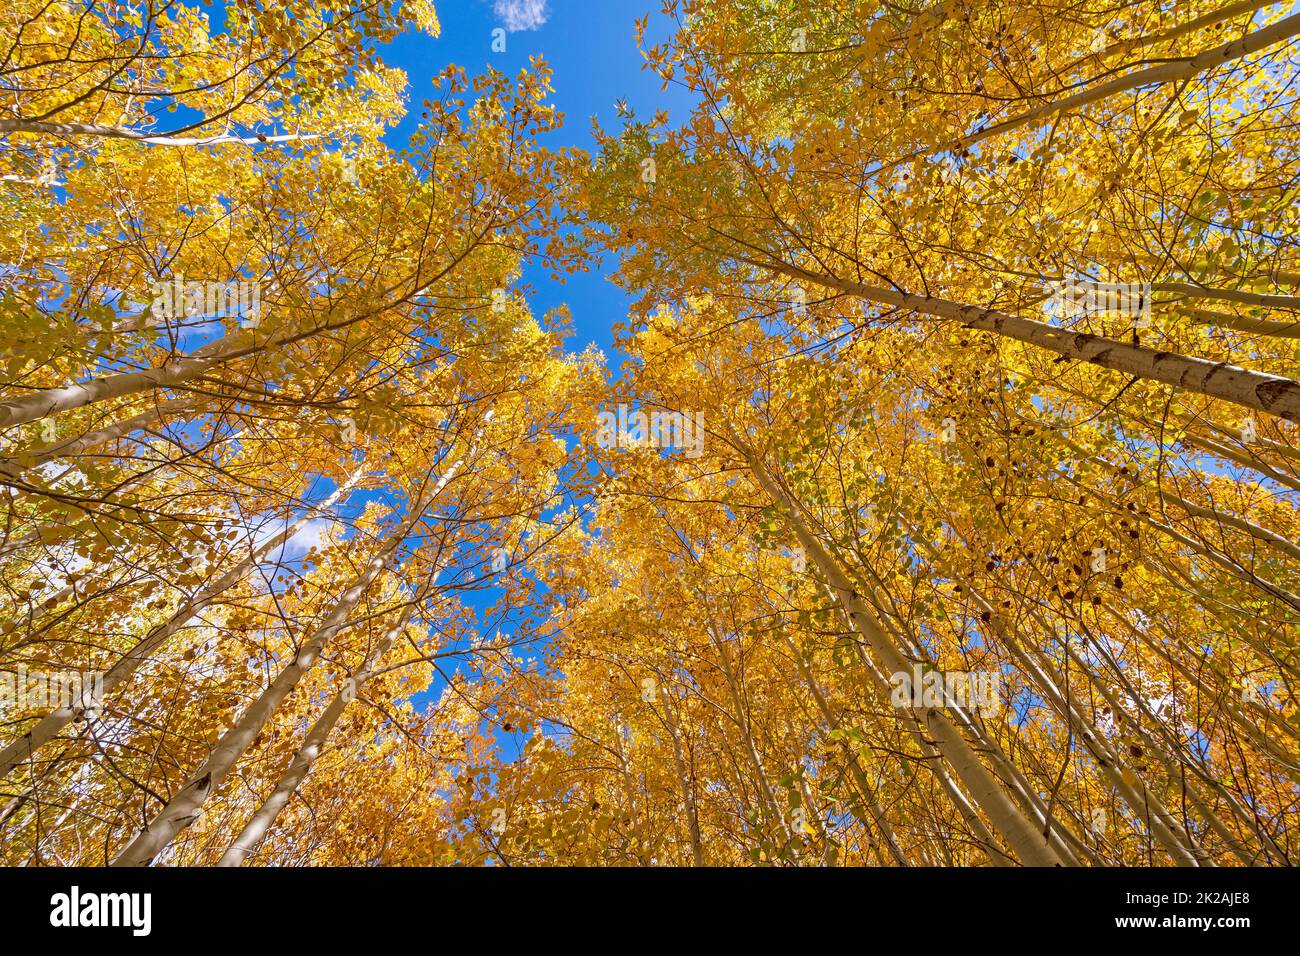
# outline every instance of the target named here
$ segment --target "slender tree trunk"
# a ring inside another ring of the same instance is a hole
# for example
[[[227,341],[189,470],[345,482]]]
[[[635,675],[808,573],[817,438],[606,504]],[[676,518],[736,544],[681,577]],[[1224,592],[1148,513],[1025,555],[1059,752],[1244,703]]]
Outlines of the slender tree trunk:
[[[998,840],[988,828],[971,802],[948,771],[942,754],[928,735],[921,721],[911,710],[903,711],[904,719],[924,756],[925,765],[938,782],[961,817],[990,864],[997,867],[1015,866],[1017,862],[1002,850]],[[863,668],[887,700],[890,690],[888,676],[882,672],[863,647],[855,643],[854,648]],[[827,593],[836,603],[845,623],[850,629],[854,629],[847,612],[836,600],[834,591],[827,586]],[[939,846],[948,864],[952,863],[951,854],[945,841],[940,841]]]
[[[166,622],[152,629],[104,674],[101,691],[107,695],[128,679],[133,673],[176,633],[189,624],[194,617],[224,592],[245,578],[249,572],[269,554],[282,545],[314,518],[330,509],[361,478],[359,473],[354,475],[318,506],[313,508],[255,550],[237,565],[183,604]],[[0,751],[0,778],[4,777],[20,762],[31,757],[39,747],[57,735],[63,728],[90,708],[93,702],[86,691],[80,700],[54,711],[38,722],[35,727]]]
[[[1240,0],[1236,3],[1207,12],[1199,17],[1173,27],[1162,33],[1154,33],[1143,36],[1126,38],[1102,51],[1100,58],[1105,59],[1118,55],[1124,54],[1153,45],[1163,44],[1179,37],[1233,18],[1275,4],[1278,0]]]
[[[1181,306],[1174,309],[1177,313],[1185,316],[1198,324],[1244,332],[1252,334],[1281,338],[1300,338],[1300,322],[1285,322],[1241,317],[1225,313]]]
[[[226,134],[203,137],[180,137],[160,135],[124,128],[74,122],[56,122],[28,119],[0,120],[0,133],[17,132],[49,135],[61,137],[82,136],[110,139],[125,139],[151,145],[159,145],[173,147],[200,147],[227,144],[239,144],[253,146],[261,144],[308,141],[318,139],[320,134],[286,134],[271,136],[260,136],[242,137]]]
[[[1241,38],[1189,57],[1179,58],[1125,75],[1042,104],[962,136],[944,141],[940,146],[922,148],[874,168],[869,175],[875,177],[924,156],[964,150],[979,142],[1049,118],[1058,114],[1076,111],[1083,107],[1126,91],[1143,87],[1182,82],[1226,62],[1267,48],[1300,32],[1300,15],[1288,18]],[[1239,4],[1198,19],[1150,42],[1159,42],[1227,17],[1245,5]],[[1104,59],[1114,53],[1114,48],[1100,52]],[[1250,8],[1266,5],[1254,2]],[[1066,66],[1069,70],[1080,61]]]
[[[1300,561],[1300,546],[1279,534],[1245,519],[1211,508],[1201,506],[1182,498],[1174,493],[1162,489],[1158,492],[1162,498],[1173,502],[1193,516],[1211,520],[1219,525],[1233,528],[1270,545],[1295,560]]]
[[[1000,745],[960,703],[953,701],[945,705],[952,712],[954,726],[967,737],[977,751],[984,754],[990,768],[1037,831],[1045,835],[1053,849],[1066,865],[1079,865],[1078,852],[1088,853],[1089,849],[1066,828],[1052,816],[1047,805],[1017,766],[1009,760]],[[896,645],[911,659],[935,666],[933,658],[902,620],[889,612],[886,605],[869,582],[862,582],[870,604],[875,608],[886,631],[892,634]]]
[[[1183,437],[1191,444],[1211,454],[1253,471],[1267,479],[1295,491],[1300,491],[1300,478],[1289,472],[1285,472],[1257,457],[1252,457],[1206,437],[1187,431]]]
[[[668,729],[673,750],[674,762],[686,810],[693,864],[697,867],[707,866],[700,829],[693,768],[689,773],[680,740],[680,723],[677,716],[672,713],[672,704],[665,701],[663,708],[665,725]]]
[[[955,573],[934,547],[920,538],[922,547],[936,567],[949,579],[961,582],[965,592],[982,612],[988,615],[992,626],[1004,645],[1058,713],[1073,725],[1088,750],[1092,753],[1109,784],[1120,794],[1139,820],[1154,814],[1154,834],[1175,862],[1185,866],[1201,865],[1205,855],[1198,855],[1199,849],[1164,806],[1144,788],[1145,798],[1123,780],[1120,760],[1060,689],[1061,683],[1047,659],[1031,640],[1024,639],[1006,623],[996,610],[966,578]],[[1184,833],[1193,848],[1188,849],[1180,833]]]
[[[1212,774],[1185,758],[1185,744],[1148,710],[1144,710],[1143,716],[1159,729],[1171,752],[1179,755],[1179,765],[1189,769],[1195,777],[1223,800],[1243,827],[1256,834],[1266,852],[1274,853],[1279,861],[1286,861],[1286,855],[1260,826],[1258,817],[1242,805],[1239,799]],[[1208,824],[1226,840],[1232,852],[1247,865],[1257,865],[1259,860],[1244,851],[1239,841],[1202,799],[1198,804],[1199,810]],[[1111,657],[1106,647],[1090,638],[1099,657],[1106,662],[1127,694],[1142,707],[1142,698],[1137,688],[1133,687],[1120,664]],[[1172,770],[1162,756],[1160,743],[1143,726],[1140,720],[1129,724],[1153,755],[1163,763],[1172,776]],[[1278,760],[1285,759],[1266,736],[1253,736],[1249,723],[1238,720],[1237,726],[1246,731],[1255,744]],[[1155,654],[1163,653],[1143,630],[1132,627],[1123,616],[1111,612],[1113,617],[1127,626],[1132,636]],[[1169,661],[1192,685],[1215,697],[1215,690],[1206,686],[1197,674],[1168,657]],[[1121,701],[1102,681],[1095,681],[1094,685],[1115,713],[1122,713]],[[1068,656],[1082,670],[1086,669],[1084,663],[1071,645],[1066,643],[1064,648]],[[1038,615],[1032,615],[1045,634],[1051,631]],[[1196,796],[1196,784],[1189,780],[1186,785],[1189,795]]]
[[[961,581],[964,590],[980,610],[989,615],[991,624],[1007,649],[1017,660],[1054,709],[1072,725],[1087,749],[1093,754],[1105,779],[1121,795],[1138,820],[1151,816],[1154,835],[1176,863],[1185,866],[1198,866],[1200,861],[1177,834],[1180,828],[1172,816],[1152,794],[1144,800],[1125,781],[1120,771],[1121,762],[1060,689],[1059,681],[1053,677],[1037,649],[1011,631],[998,613],[966,579],[953,573],[931,548],[925,547],[941,572],[953,580]]]
[[[1190,58],[1181,58],[1110,80],[1096,86],[1028,110],[951,143],[942,149],[966,148],[981,141],[1062,112],[1074,111],[1122,92],[1146,86],[1181,82],[1224,63],[1265,49],[1300,32],[1300,14],[1296,14],[1240,38],[1204,51]]]
[[[66,541],[74,535],[76,526],[65,524],[50,524],[39,526],[17,540],[10,540],[0,546],[0,559],[4,559],[15,553],[41,544],[56,545]],[[150,476],[157,472],[157,468],[150,468],[145,471],[117,486],[113,490],[113,495],[119,498],[145,484]],[[221,440],[230,441],[240,438],[243,434],[242,428]]]
[[[859,819],[870,833],[872,826],[879,832],[894,861],[901,866],[911,865],[897,840],[893,830],[868,780],[856,754],[846,748],[845,753],[848,767],[867,811],[868,819]],[[796,666],[822,719],[831,730],[840,728],[841,724],[832,711],[811,669],[811,663],[799,649],[792,638],[783,632],[786,643],[795,659]]]
[[[436,579],[434,574],[427,588],[422,588],[412,604],[402,611],[397,622],[387,630],[367,655],[345,689],[340,690],[313,724],[274,789],[222,856],[217,865],[222,867],[239,866],[250,853],[254,852],[294,793],[310,772],[349,701],[359,694],[377,666],[404,631],[416,604],[423,601],[429,594]]]
[[[744,260],[755,266],[796,279],[814,283],[871,301],[956,321],[972,329],[987,331],[1051,351],[1064,357],[1162,383],[1282,417],[1300,423],[1300,382],[1226,364],[1157,350],[1066,329],[996,310],[871,286],[797,268],[781,262],[772,263]]]
[[[1184,415],[1175,418],[1183,430],[1176,438],[1179,442],[1236,464],[1293,490],[1300,491],[1300,477],[1280,471],[1257,456],[1252,457],[1225,446],[1213,438],[1200,434],[1192,429],[1203,427],[1217,435],[1229,438],[1241,444],[1246,444],[1244,437],[1240,431],[1204,418]],[[1300,452],[1258,437],[1256,441],[1260,448],[1287,459],[1300,459]],[[1125,416],[1155,433],[1166,431],[1169,423],[1155,423],[1130,411],[1124,411]],[[1058,383],[1050,383],[1068,395],[1097,404],[1096,398]]]
[[[1300,595],[1290,591],[1262,577],[1240,564],[1237,560],[1186,535],[1174,528],[1139,512],[1137,518],[1170,539],[1179,543],[1223,568],[1235,577],[1254,586],[1264,593],[1300,612]],[[1117,513],[1123,510],[1118,503],[1103,493],[1088,487],[1072,477],[1058,472],[1061,477],[1085,493],[1108,505]]]
[[[1201,506],[1181,497],[1175,493],[1160,487],[1156,491],[1162,499],[1173,502],[1192,516],[1211,520],[1218,524],[1234,528],[1270,545],[1296,560],[1300,560],[1300,546],[1279,534],[1245,519],[1208,507]],[[1097,464],[1114,475],[1137,481],[1135,477],[1121,473],[1118,467],[1104,458],[1089,454],[1075,442],[1065,437],[1065,443],[1085,460]]]
[[[729,660],[726,645],[712,624],[707,624],[706,628],[718,654],[722,671],[735,712],[732,720],[740,730],[745,754],[749,762],[769,825],[775,831],[772,835],[776,841],[782,841],[793,849],[798,849],[788,823],[772,790],[759,752],[754,740],[745,700]]]
[[[1033,866],[1061,866],[1063,862],[1044,836],[1028,821],[949,719],[937,708],[922,708],[917,716],[944,758],[1022,863]],[[773,479],[762,462],[736,438],[734,444],[746,459],[759,484],[772,499],[782,505],[783,512],[802,545],[830,584],[854,627],[889,673],[910,672],[907,662],[890,640],[837,564],[824,550],[815,535],[809,530],[783,487]]]
[[[358,603],[382,571],[390,556],[459,469],[459,461],[449,468],[435,484],[418,497],[406,518],[379,553],[371,559],[335,603],[321,626],[299,650],[293,659],[229,729],[186,783],[110,864],[117,867],[149,865],[174,839],[196,819],[201,808],[274,715],[280,704],[310,669],[326,645],[345,625]]]
[[[85,382],[37,391],[21,398],[0,402],[0,428],[41,420],[64,411],[139,392],[169,387],[195,379],[215,367],[239,357],[263,351],[270,343],[260,346],[250,345],[247,332],[235,332],[208,344],[190,354],[171,359],[159,367],[113,374]]]
[[[1300,297],[1286,295],[1268,294],[1209,287],[1187,283],[1167,281],[1152,284],[1152,292],[1171,292],[1188,298],[1217,300],[1252,306],[1259,306],[1272,309],[1300,310]],[[1274,324],[1294,329],[1297,327],[1289,323],[1265,323],[1264,327]],[[1299,333],[1293,331],[1272,334],[1282,334],[1292,338]],[[1248,322],[1252,321],[1229,316],[1225,318],[1240,322]]]
[[[74,439],[57,442],[0,460],[0,472],[16,477],[25,471],[62,458],[69,458],[117,439],[173,413],[184,412],[194,408],[196,404],[194,400],[186,398],[162,402],[143,412],[108,426],[88,432]]]

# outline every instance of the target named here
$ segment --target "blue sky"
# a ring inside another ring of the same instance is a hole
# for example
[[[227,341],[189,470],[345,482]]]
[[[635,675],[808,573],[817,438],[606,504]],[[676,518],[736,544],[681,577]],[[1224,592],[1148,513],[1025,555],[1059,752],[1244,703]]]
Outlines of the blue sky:
[[[665,109],[674,123],[684,120],[693,100],[676,84],[663,91],[661,81],[645,69],[634,40],[634,20],[648,16],[650,42],[666,37],[674,27],[659,11],[658,0],[434,0],[442,33],[434,38],[412,27],[378,50],[385,64],[402,70],[408,75],[407,116],[384,137],[395,148],[405,146],[419,119],[419,102],[432,93],[432,78],[454,63],[472,76],[494,68],[512,77],[540,56],[552,69],[553,102],[564,116],[564,126],[544,139],[547,146],[595,149],[591,121],[594,115],[605,129],[616,130],[621,125],[615,103],[621,99],[640,118]],[[608,355],[610,371],[616,375],[619,361],[612,344],[612,326],[625,319],[630,299],[607,278],[609,262],[558,283],[544,267],[525,265],[524,282],[533,288],[528,305],[537,317],[561,303],[569,306],[574,333],[565,347],[578,352],[592,342]],[[315,522],[291,543],[286,558],[297,559],[317,540],[326,521]],[[191,350],[211,338],[219,325],[189,330],[183,345]],[[471,606],[484,607],[495,597],[495,588],[467,596]],[[220,1],[207,11],[214,29],[220,29],[226,13]],[[371,495],[362,495],[343,511],[352,516]],[[505,30],[505,50],[493,50],[496,30]]]
[[[694,101],[677,83],[664,90],[657,76],[642,69],[643,61],[633,38],[634,20],[648,16],[647,42],[658,42],[673,32],[674,25],[659,11],[659,0],[434,0],[442,34],[432,38],[413,26],[377,50],[385,64],[403,70],[408,78],[406,117],[384,137],[393,148],[405,146],[418,123],[421,101],[432,93],[432,78],[454,63],[473,76],[494,68],[512,77],[530,66],[530,58],[540,55],[553,71],[551,100],[564,116],[564,126],[542,140],[552,148],[573,147],[594,151],[591,120],[594,115],[606,130],[615,131],[622,126],[614,103],[621,100],[640,118],[648,119],[658,110],[666,110],[673,125],[683,123]],[[604,350],[615,373],[619,364],[612,348],[612,325],[625,319],[630,299],[604,276],[611,270],[606,264],[556,283],[545,268],[525,265],[523,281],[534,289],[528,302],[535,317],[562,303],[570,307],[574,334],[565,347],[579,353],[590,342]],[[210,339],[219,326],[190,329],[182,345],[192,350]],[[206,11],[214,31],[223,28],[225,5],[219,0]],[[504,52],[493,51],[494,29],[506,29]]]
[[[553,102],[564,115],[564,127],[544,140],[546,146],[594,149],[590,118],[596,116],[603,127],[612,131],[621,125],[615,104],[620,98],[639,118],[667,109],[671,121],[683,121],[692,103],[688,93],[675,86],[663,91],[657,77],[641,68],[643,61],[633,39],[634,20],[649,15],[648,37],[659,39],[672,28],[659,11],[658,0],[448,0],[435,4],[443,32],[435,39],[412,29],[379,50],[383,61],[408,73],[408,117],[385,137],[392,146],[404,146],[418,119],[418,103],[431,92],[431,79],[451,63],[462,67],[471,76],[493,68],[512,76],[528,66],[532,57],[541,56],[552,69]],[[523,280],[532,286],[530,309],[537,316],[562,303],[569,305],[574,331],[565,347],[576,352],[593,342],[607,354],[612,373],[620,364],[612,344],[612,326],[626,318],[629,298],[604,276],[612,264],[568,278],[563,285],[551,279],[545,268],[525,267]],[[460,600],[481,614],[501,593],[491,585],[483,590],[459,594]],[[428,690],[411,698],[418,709],[437,699],[444,683],[436,677]],[[517,753],[520,735],[496,733],[505,754]],[[506,29],[504,53],[493,51],[493,30]],[[510,632],[509,623],[480,619],[479,625],[489,637],[499,623]],[[465,667],[450,661],[445,664],[452,671]]]
[[[673,27],[660,12],[656,0],[434,0],[442,34],[433,38],[412,27],[378,50],[383,62],[408,74],[407,117],[385,136],[393,148],[405,146],[419,119],[419,102],[432,93],[432,78],[454,63],[472,76],[493,68],[513,77],[539,55],[552,69],[553,103],[564,115],[564,127],[543,139],[546,146],[593,149],[592,116],[608,131],[621,127],[615,101],[621,100],[640,118],[665,109],[671,122],[682,123],[693,102],[688,93],[675,85],[664,91],[660,80],[644,69],[633,36],[635,20],[648,15],[651,43],[665,37]],[[607,354],[612,375],[621,363],[613,348],[612,325],[625,319],[630,299],[604,276],[612,264],[607,263],[558,283],[545,267],[525,266],[524,281],[533,288],[528,304],[536,317],[561,304],[568,304],[574,332],[566,347],[579,352],[592,342]],[[489,620],[485,612],[502,591],[492,583],[478,590],[458,592],[457,598],[480,615],[479,626],[487,638],[499,629],[511,632],[510,621]],[[300,561],[309,546],[318,543],[328,521],[322,518],[305,528],[278,557],[292,566]],[[391,500],[383,492],[354,495],[337,511],[344,520],[355,517],[369,499]],[[197,348],[220,328],[216,324],[189,332],[184,347]],[[411,698],[418,709],[437,699],[444,685],[436,676],[431,688]],[[207,12],[215,30],[224,20],[224,4],[218,3]],[[514,752],[521,741],[501,733],[497,736],[507,754]],[[494,30],[505,30],[505,51],[493,50]],[[318,491],[321,498],[334,487],[327,481]],[[465,664],[447,661],[449,672],[464,668]],[[470,564],[487,557],[469,555]],[[484,570],[476,567],[469,575],[479,576]]]
[[[661,81],[642,68],[643,61],[633,39],[633,20],[649,15],[649,37],[655,40],[667,34],[671,26],[659,11],[659,0],[444,0],[435,6],[443,30],[435,39],[411,29],[380,50],[383,61],[408,73],[410,104],[417,104],[431,91],[431,78],[452,62],[472,76],[492,67],[513,76],[529,65],[530,57],[540,55],[554,71],[552,100],[565,116],[564,128],[543,141],[554,147],[573,146],[593,150],[590,117],[596,116],[607,130],[619,128],[615,100],[623,99],[638,117],[648,117],[658,109],[667,109],[672,121],[683,121],[691,103],[689,94],[675,85],[661,93]],[[551,280],[543,269],[527,268],[523,279],[535,289],[529,303],[535,316],[564,302],[571,307],[574,335],[567,348],[576,351],[593,342],[610,355],[612,370],[619,364],[612,353],[611,325],[625,318],[629,299],[598,270],[568,278],[564,286]],[[408,105],[408,117],[386,137],[393,146],[402,145],[414,129],[419,110]],[[507,29],[505,52],[493,52],[493,29]],[[527,23],[535,24],[534,29],[509,29]]]

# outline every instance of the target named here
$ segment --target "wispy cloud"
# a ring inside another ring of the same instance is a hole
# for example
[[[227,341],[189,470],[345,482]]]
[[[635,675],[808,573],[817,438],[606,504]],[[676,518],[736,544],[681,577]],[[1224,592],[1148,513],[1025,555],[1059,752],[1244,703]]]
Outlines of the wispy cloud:
[[[321,545],[325,535],[333,524],[334,520],[330,518],[313,518],[291,538],[287,541],[284,547],[284,559],[289,560],[301,557],[310,549]]]
[[[290,562],[302,557],[313,547],[319,547],[335,519],[331,517],[317,517],[310,520],[287,541],[272,551],[268,556],[268,560]],[[285,524],[283,520],[260,523],[254,528],[245,527],[246,534],[250,529],[253,534],[252,546],[257,547],[284,530]]]
[[[548,0],[494,0],[494,12],[508,32],[514,32],[538,29],[547,22],[550,12]]]

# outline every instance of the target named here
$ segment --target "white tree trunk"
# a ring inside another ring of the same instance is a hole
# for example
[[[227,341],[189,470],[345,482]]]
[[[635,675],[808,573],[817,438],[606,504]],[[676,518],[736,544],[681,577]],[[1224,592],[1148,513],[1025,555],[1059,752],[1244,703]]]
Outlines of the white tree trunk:
[[[383,634],[351,678],[350,693],[340,690],[313,724],[273,791],[221,857],[217,865],[221,867],[239,866],[259,845],[297,788],[308,775],[349,701],[355,698],[373,675],[375,669],[404,631],[416,605],[424,601],[434,589],[437,577],[436,573],[417,594],[411,605],[402,611],[397,622]]]
[[[917,716],[945,760],[953,769],[973,799],[1023,864],[1034,866],[1060,866],[1064,864],[1043,833],[1036,830],[1010,798],[946,715],[936,708],[917,709]],[[756,480],[773,501],[783,505],[783,512],[803,547],[829,583],[853,626],[888,673],[909,672],[911,667],[860,598],[847,577],[808,528],[783,486],[773,479],[761,461],[737,438],[732,441],[746,459]]]
[[[283,544],[311,520],[330,509],[361,478],[358,472],[320,504],[310,510],[256,549],[246,558],[192,598],[182,604],[169,619],[151,630],[104,674],[102,688],[104,695],[111,692],[125,681],[168,640],[225,591],[239,582],[272,551]],[[54,711],[41,720],[35,727],[0,751],[0,779],[8,774],[18,763],[34,754],[36,750],[89,708],[93,702],[83,694],[82,699]]]
[[[1300,382],[1223,363],[1175,354],[1066,329],[992,309],[881,288],[808,271],[782,263],[765,263],[746,259],[750,264],[787,276],[826,286],[867,300],[960,322],[969,328],[987,331],[1049,350],[1065,357],[1181,388],[1281,417],[1300,423]]]
[[[196,405],[194,399],[185,398],[162,402],[134,416],[71,439],[34,449],[30,452],[13,455],[0,460],[0,471],[16,477],[26,470],[62,458],[69,458],[118,438],[122,437],[171,413],[188,411]]]
[[[195,820],[201,808],[274,715],[280,704],[312,666],[326,645],[344,626],[362,597],[380,574],[390,556],[459,469],[459,460],[412,505],[408,515],[381,551],[370,560],[336,602],[322,624],[290,662],[222,737],[188,781],[112,862],[112,866],[146,866]]]

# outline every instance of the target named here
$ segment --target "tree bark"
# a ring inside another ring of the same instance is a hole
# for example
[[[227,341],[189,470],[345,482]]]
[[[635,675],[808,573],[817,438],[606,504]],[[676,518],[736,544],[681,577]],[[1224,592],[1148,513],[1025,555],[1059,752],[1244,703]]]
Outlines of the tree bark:
[[[1050,845],[1046,837],[1032,826],[946,716],[935,707],[918,710],[918,718],[944,758],[953,769],[974,800],[1022,863],[1033,866],[1060,866],[1065,864]],[[849,580],[799,516],[797,509],[782,486],[774,480],[758,457],[736,437],[732,443],[746,460],[757,482],[772,499],[778,503],[800,542],[833,589],[850,622],[889,673],[910,672],[908,663],[860,598]]]
[[[436,573],[407,608],[402,611],[397,622],[387,630],[367,655],[351,680],[351,695],[342,690],[334,696],[326,709],[314,723],[272,792],[218,861],[220,867],[239,866],[250,853],[254,852],[294,793],[311,771],[328,738],[350,700],[360,692],[378,665],[404,631],[416,604],[428,597],[436,581]]]
[[[1042,348],[1065,357],[1185,389],[1278,416],[1293,422],[1300,422],[1300,382],[1221,363],[1157,350],[1066,329],[988,308],[875,287],[793,267],[783,263],[745,262],[789,277],[814,283],[871,301],[960,322],[969,328],[987,331]]]
[[[104,694],[108,694],[125,681],[168,640],[225,591],[239,582],[265,557],[299,531],[308,521],[330,509],[360,478],[359,472],[342,485],[320,505],[312,509],[259,547],[237,565],[185,603],[164,623],[154,628],[104,674],[102,688]],[[59,708],[42,719],[35,727],[0,751],[0,778],[4,777],[22,760],[31,757],[37,749],[52,738],[87,709],[92,702],[83,695],[82,699],[69,706]]]
[[[1300,14],[1296,14],[1240,38],[1202,52],[1193,57],[1179,59],[1132,73],[1028,110],[981,130],[960,138],[942,149],[964,149],[978,142],[1058,113],[1074,110],[1117,94],[1145,86],[1180,82],[1221,64],[1265,49],[1300,32]]]
[[[74,439],[53,443],[16,456],[0,459],[0,472],[16,477],[26,470],[63,458],[69,458],[122,437],[171,413],[188,411],[197,404],[192,399],[184,398],[159,403],[146,411],[107,426],[83,434]]]
[[[322,624],[286,666],[222,737],[192,776],[130,843],[120,851],[110,865],[117,867],[149,865],[172,841],[196,819],[201,808],[271,719],[282,702],[311,668],[327,644],[345,625],[363,596],[380,574],[392,554],[459,469],[460,460],[445,471],[441,478],[416,499],[408,515],[379,553],[370,560],[334,604]]]

